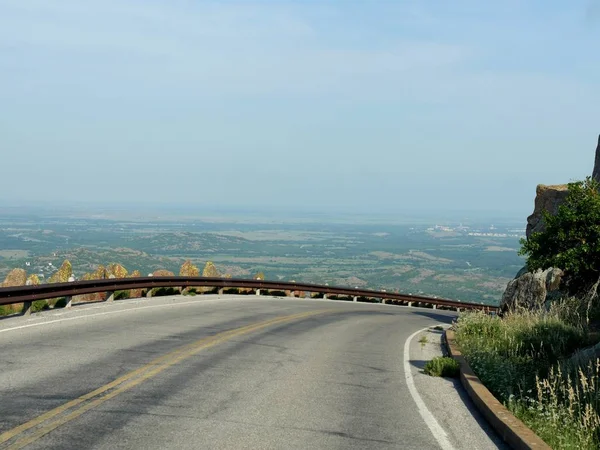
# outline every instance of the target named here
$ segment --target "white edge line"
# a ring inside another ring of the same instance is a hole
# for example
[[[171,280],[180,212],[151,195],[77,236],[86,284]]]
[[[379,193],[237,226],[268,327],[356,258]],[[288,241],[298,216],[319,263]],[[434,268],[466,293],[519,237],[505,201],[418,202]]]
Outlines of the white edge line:
[[[202,299],[172,303],[165,303],[156,305],[138,306],[141,303],[149,300],[137,299],[130,300],[131,307],[125,307],[117,310],[85,315],[85,311],[113,306],[116,305],[106,303],[96,306],[90,306],[85,310],[77,311],[60,309],[60,313],[56,312],[56,315],[61,315],[70,312],[82,312],[83,314],[77,316],[51,320],[47,320],[8,328],[0,329],[0,333],[33,327],[48,325],[61,322],[70,321],[108,315],[122,313],[144,309],[152,309],[156,308],[180,306],[195,304],[204,304],[210,302],[216,302],[226,299],[221,296],[214,298]],[[278,297],[264,296],[249,296],[243,300],[245,301],[271,299],[275,299]],[[301,300],[330,302],[333,300],[313,299],[303,299]],[[43,317],[33,317],[27,320],[43,320]],[[368,305],[370,303],[361,303]]]
[[[213,302],[223,300],[223,296],[217,298],[213,298],[174,303],[168,303],[156,305],[140,306],[134,306],[117,310],[93,314],[83,314],[79,316],[65,318],[45,321],[8,328],[0,329],[0,333],[21,329],[46,325],[62,322],[114,314],[143,309],[160,308],[170,306],[170,307],[182,305],[197,304],[202,304],[208,302]],[[374,304],[367,302],[347,302],[356,305],[360,304],[369,306],[393,306],[391,305]],[[244,301],[255,300],[274,299],[278,297],[264,296],[257,297],[249,296],[250,298]],[[86,310],[98,309],[113,305],[104,304],[97,306],[91,306]],[[308,301],[315,301],[330,302],[334,300],[314,299],[301,299]],[[132,299],[130,303],[138,304],[147,300],[139,299]],[[43,319],[42,316],[29,319]],[[72,311],[65,311],[60,314],[64,314]],[[408,338],[410,340],[414,335]]]
[[[179,306],[194,304],[202,304],[208,302],[214,302],[222,299],[206,299],[191,301],[172,303],[167,303],[156,305],[140,306],[118,309],[118,310],[92,314],[85,314],[77,316],[45,321],[8,328],[0,329],[0,333],[21,329],[46,325],[52,324],[60,322],[69,321],[113,314],[124,313],[131,311],[136,311],[142,309],[148,309]],[[108,306],[110,305],[102,305],[102,307]],[[80,311],[72,311],[76,313]]]
[[[410,393],[417,406],[419,412],[424,421],[443,450],[455,450],[448,438],[447,434],[424,403],[415,386],[411,370],[409,350],[410,352],[410,344],[413,338],[418,334],[430,328],[429,326],[415,332],[405,340],[403,359],[404,357],[404,368],[406,383]]]

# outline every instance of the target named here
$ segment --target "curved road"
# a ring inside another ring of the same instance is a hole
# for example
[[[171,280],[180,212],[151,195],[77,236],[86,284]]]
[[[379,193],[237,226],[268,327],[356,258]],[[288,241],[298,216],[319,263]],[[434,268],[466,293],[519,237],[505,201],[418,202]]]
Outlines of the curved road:
[[[440,447],[420,414],[407,386],[403,365],[403,348],[408,337],[421,328],[452,320],[456,313],[423,309],[329,301],[248,297],[226,297],[222,299],[203,297],[170,297],[84,306],[22,318],[0,319],[0,448],[46,448],[240,449],[281,448],[366,449],[424,449]]]

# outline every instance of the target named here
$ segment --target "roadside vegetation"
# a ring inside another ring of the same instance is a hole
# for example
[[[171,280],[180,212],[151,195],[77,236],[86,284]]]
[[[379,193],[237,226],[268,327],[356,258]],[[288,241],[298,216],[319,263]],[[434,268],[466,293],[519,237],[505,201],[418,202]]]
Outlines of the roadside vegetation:
[[[576,352],[593,344],[595,335],[585,327],[568,321],[558,311],[513,313],[503,318],[489,316],[483,313],[468,313],[461,316],[456,326],[456,339],[461,351],[474,371],[489,390],[519,418],[554,449],[600,449],[599,435],[600,431],[600,358],[578,358]]]
[[[527,255],[527,268],[531,270],[560,267],[565,273],[561,287],[562,296],[547,300],[542,309],[534,311],[520,310],[512,311],[501,317],[492,317],[482,313],[467,313],[460,316],[455,326],[457,343],[472,368],[489,390],[519,418],[554,449],[600,449],[600,346],[599,342],[600,310],[597,291],[600,282],[600,186],[589,178],[584,181],[569,184],[569,194],[555,216],[544,215],[546,229],[522,241],[521,255]]]
[[[425,374],[432,376],[439,377],[447,377],[454,378],[458,376],[460,368],[457,361],[450,357],[436,357],[426,363],[424,369]]]

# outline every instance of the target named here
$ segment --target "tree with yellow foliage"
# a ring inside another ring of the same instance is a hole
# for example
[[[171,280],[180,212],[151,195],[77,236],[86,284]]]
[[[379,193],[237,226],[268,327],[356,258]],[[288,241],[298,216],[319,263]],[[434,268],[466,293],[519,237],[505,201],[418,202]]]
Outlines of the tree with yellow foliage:
[[[9,272],[5,279],[3,283],[0,284],[0,287],[9,287],[22,286],[26,284],[27,276],[25,270],[20,268],[15,268]]]
[[[221,275],[215,266],[213,262],[209,261],[208,261],[205,266],[203,270],[202,276],[205,277],[221,277]]]
[[[115,278],[126,278],[128,274],[128,272],[126,268],[122,265],[117,263],[112,263],[107,266],[106,271],[109,278],[112,274]]]
[[[180,276],[193,277],[198,277],[199,275],[199,268],[193,264],[189,259],[182,264],[179,274]]]
[[[50,278],[48,283],[64,283],[69,281],[69,277],[71,277],[73,273],[72,271],[72,267],[71,263],[66,259],[62,264],[58,271],[53,274]]]

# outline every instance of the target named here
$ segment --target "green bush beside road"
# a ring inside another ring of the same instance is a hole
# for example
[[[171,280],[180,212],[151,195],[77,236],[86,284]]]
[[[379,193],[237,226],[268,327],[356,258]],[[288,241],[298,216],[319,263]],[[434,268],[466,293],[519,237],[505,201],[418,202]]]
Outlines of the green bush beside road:
[[[424,372],[430,376],[443,377],[449,377],[454,378],[458,376],[460,371],[460,367],[457,361],[452,358],[448,357],[437,357],[427,362],[424,367]]]

